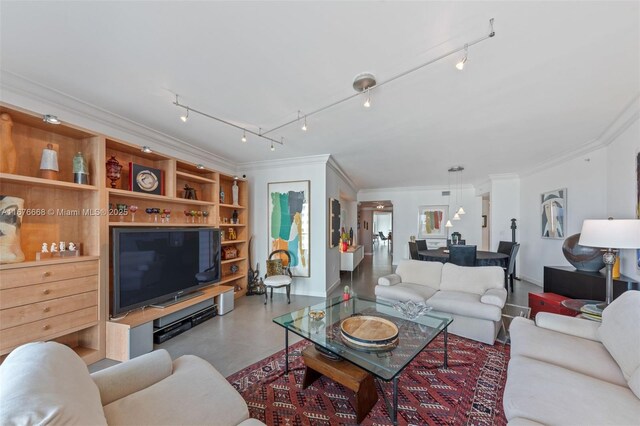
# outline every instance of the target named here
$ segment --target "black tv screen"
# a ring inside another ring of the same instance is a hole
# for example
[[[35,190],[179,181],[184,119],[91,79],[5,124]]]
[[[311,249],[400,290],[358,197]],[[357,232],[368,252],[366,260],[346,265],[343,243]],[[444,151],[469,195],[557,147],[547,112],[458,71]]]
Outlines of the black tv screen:
[[[114,316],[139,307],[161,302],[218,282],[221,278],[220,261],[220,230],[212,228],[168,229],[113,228],[113,302],[112,311]]]

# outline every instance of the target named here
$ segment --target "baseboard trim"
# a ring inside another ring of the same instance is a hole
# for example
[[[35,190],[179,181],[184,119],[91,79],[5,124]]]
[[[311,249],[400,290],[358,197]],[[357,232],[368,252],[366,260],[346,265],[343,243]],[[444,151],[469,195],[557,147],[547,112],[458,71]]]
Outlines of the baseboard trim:
[[[519,278],[526,281],[538,286],[539,287],[543,287],[543,283],[535,279],[521,274]]]
[[[327,289],[326,294],[325,296],[330,294],[341,284],[341,280],[339,279],[335,282]]]

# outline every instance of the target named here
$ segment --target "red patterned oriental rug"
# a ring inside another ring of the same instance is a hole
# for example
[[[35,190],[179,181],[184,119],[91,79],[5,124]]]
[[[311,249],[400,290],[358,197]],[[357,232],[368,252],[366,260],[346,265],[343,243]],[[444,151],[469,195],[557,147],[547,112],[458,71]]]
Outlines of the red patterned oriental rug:
[[[496,342],[495,347],[455,336],[450,334],[448,342],[449,369],[442,368],[443,352],[422,351],[401,373],[398,389],[398,425],[506,425],[502,402],[510,347]],[[290,347],[289,360],[290,374],[284,375],[284,350],[277,353],[234,374],[226,379],[239,391],[248,405],[251,417],[258,419],[270,426],[292,426],[355,425],[354,393],[324,376],[303,391],[302,386],[304,367],[300,353],[310,342],[303,340]],[[379,400],[361,425],[391,425],[388,410],[380,392],[384,392],[390,402],[392,395],[392,382],[378,381]],[[443,348],[443,335],[430,344],[429,348]]]

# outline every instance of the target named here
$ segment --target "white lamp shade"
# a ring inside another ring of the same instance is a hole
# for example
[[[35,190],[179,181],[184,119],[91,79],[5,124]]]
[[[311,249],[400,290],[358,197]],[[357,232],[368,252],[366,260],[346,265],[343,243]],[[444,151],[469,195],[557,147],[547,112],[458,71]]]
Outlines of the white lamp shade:
[[[447,228],[453,227],[453,226],[450,220],[447,220],[446,224],[445,225],[446,229]]]
[[[584,220],[580,237],[579,244],[584,246],[620,249],[631,249],[640,248],[640,220],[636,219],[623,219],[619,220]]]

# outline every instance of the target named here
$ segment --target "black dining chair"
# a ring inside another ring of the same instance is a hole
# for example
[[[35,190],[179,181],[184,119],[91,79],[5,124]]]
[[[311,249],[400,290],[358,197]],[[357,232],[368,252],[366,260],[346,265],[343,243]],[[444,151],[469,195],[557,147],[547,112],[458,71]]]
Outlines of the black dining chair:
[[[409,245],[410,256],[412,260],[420,260],[420,256],[418,252],[417,242],[411,242],[411,241],[408,243]]]
[[[500,241],[498,247],[497,252],[503,254],[510,256],[512,248],[516,243],[515,242],[505,241]]]
[[[449,262],[461,266],[476,266],[477,249],[477,245],[451,245],[449,248],[450,253],[449,256]]]
[[[416,241],[418,251],[423,250],[428,250],[428,248],[426,240],[422,239],[420,240],[415,240],[415,243]]]
[[[509,290],[508,284],[510,284],[511,292],[513,292],[514,286],[515,264],[516,257],[519,250],[520,244],[513,243],[511,250],[509,254],[509,258],[508,263],[506,268],[504,268],[505,274],[505,289]]]
[[[379,231],[378,233],[379,237],[380,240],[386,243],[386,241],[389,239],[381,232],[383,231]]]
[[[459,240],[458,241],[457,245],[466,245],[466,240],[461,240],[463,239]],[[447,239],[447,247],[453,245],[453,244],[451,239]]]

